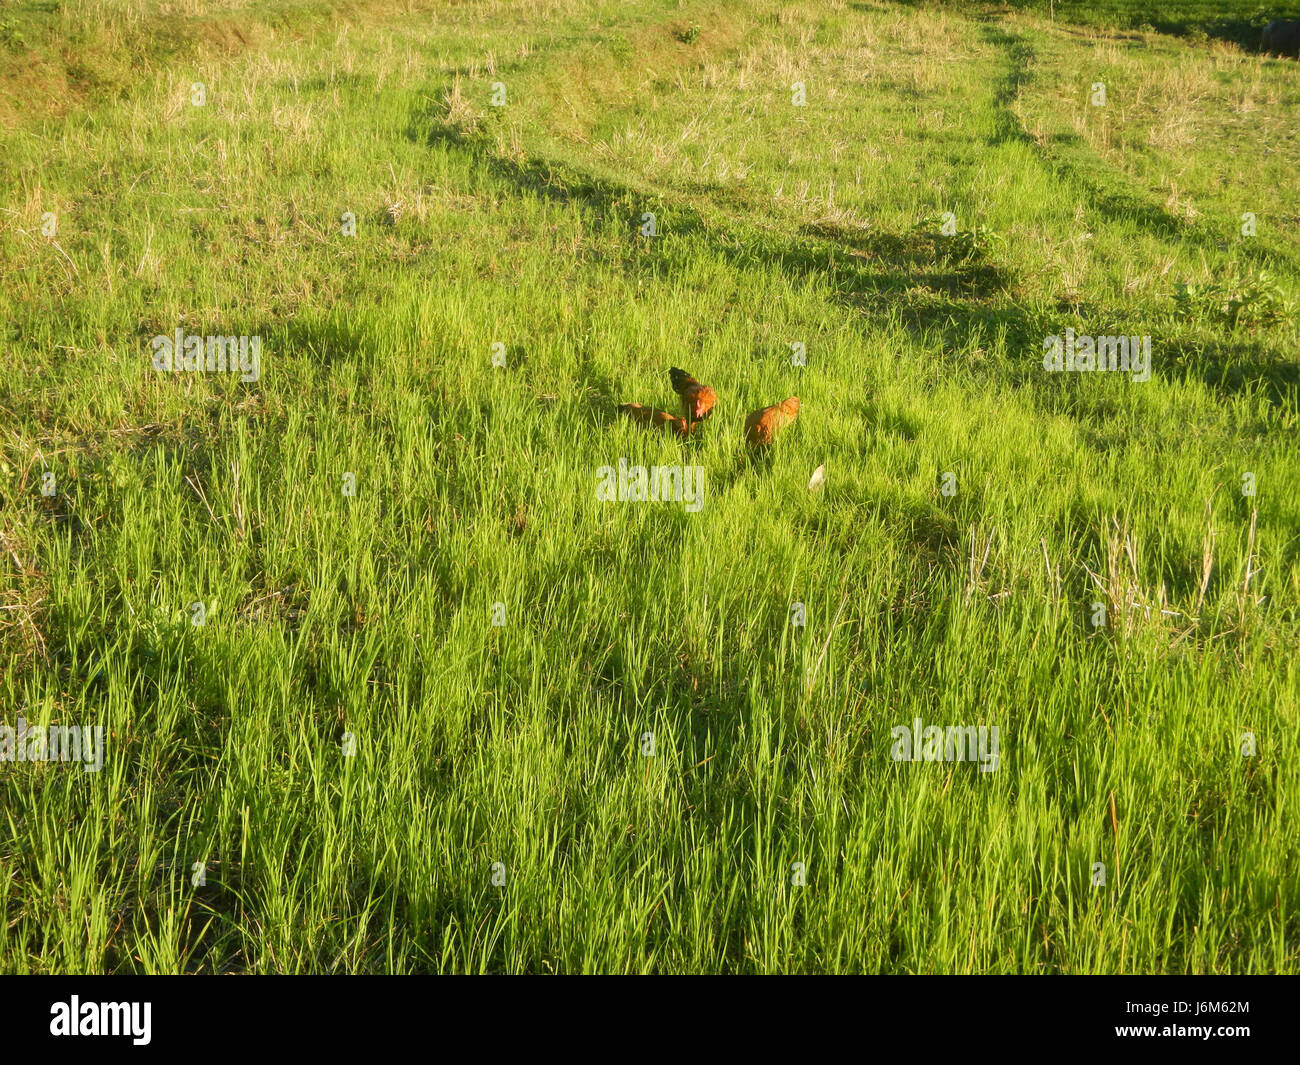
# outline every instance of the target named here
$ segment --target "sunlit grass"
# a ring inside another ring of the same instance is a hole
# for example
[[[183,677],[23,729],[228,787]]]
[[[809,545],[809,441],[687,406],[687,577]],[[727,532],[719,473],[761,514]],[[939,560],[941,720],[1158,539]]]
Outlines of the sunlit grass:
[[[105,770],[1,762],[0,971],[1295,972],[1298,846],[1286,805],[1296,789],[1300,560],[1294,319],[1230,330],[1213,314],[1180,314],[1174,285],[1266,268],[1296,293],[1294,106],[1280,62],[1160,36],[1081,35],[1034,12],[975,18],[955,5],[536,4],[377,11],[342,32],[324,16],[233,56],[196,52],[112,102],[14,128],[0,162],[0,352],[1,722],[102,724],[109,735]],[[1044,373],[1042,340],[1065,331],[1152,335],[1154,376]],[[262,376],[154,373],[149,339],[176,331],[262,337]],[[922,723],[999,727],[1000,767],[891,761],[891,728]],[[599,502],[597,469],[619,462],[704,467],[705,504]],[[690,441],[645,433],[616,415],[622,401],[674,408],[667,369],[678,365],[718,390],[718,409]],[[802,411],[764,460],[743,454],[744,414],[796,394]],[[1086,109],[1093,81],[1108,81],[1106,118]],[[1258,214],[1256,238],[1240,236],[1241,212]]]

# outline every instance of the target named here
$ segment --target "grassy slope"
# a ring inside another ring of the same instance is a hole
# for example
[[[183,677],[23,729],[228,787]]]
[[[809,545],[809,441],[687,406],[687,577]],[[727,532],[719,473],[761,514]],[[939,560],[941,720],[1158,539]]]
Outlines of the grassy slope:
[[[111,760],[98,778],[58,767],[4,768],[0,964],[4,970],[442,970],[1296,971],[1297,850],[1286,803],[1296,791],[1298,550],[1294,321],[1228,330],[1212,312],[1179,317],[1172,286],[1268,270],[1297,286],[1295,66],[1156,36],[1096,34],[1033,17],[905,6],[531,3],[445,8],[276,41],[230,58],[194,53],[107,107],[16,130],[1,166],[3,417],[5,716],[107,725]],[[260,383],[153,375],[147,339],[180,326],[264,337]],[[1154,380],[1043,374],[1041,339],[1065,329],[1153,334]],[[616,401],[667,403],[666,368],[677,363],[720,389],[720,412],[691,445],[643,436],[611,416]],[[594,469],[620,458],[705,467],[704,511],[596,502]],[[889,728],[914,719],[1001,727],[1002,768],[891,763]],[[796,392],[805,410],[766,468],[738,457],[742,413]],[[936,233],[941,210],[972,235],[959,249]],[[829,487],[809,497],[807,475],[824,460]],[[188,603],[216,603],[204,627],[190,625]],[[1253,241],[1236,235],[1243,210],[1261,218]],[[1087,624],[1095,600],[1110,605],[1109,629]],[[55,242],[38,235],[43,210],[60,216]],[[1108,83],[1107,109],[1087,107],[1094,80]],[[208,107],[187,105],[193,80],[209,84]],[[808,369],[790,367],[789,342],[807,344]],[[42,468],[57,472],[59,495],[38,494]],[[1236,753],[1245,729],[1260,737],[1255,759]],[[505,342],[510,368],[494,372],[489,347]],[[358,237],[338,233],[343,210],[358,214]],[[808,84],[808,107],[789,106],[794,80]],[[1256,473],[1259,495],[1239,494],[1240,471]],[[807,862],[808,887],[791,886],[791,863]],[[635,234],[648,209],[662,236]],[[510,104],[487,106],[499,79]]]

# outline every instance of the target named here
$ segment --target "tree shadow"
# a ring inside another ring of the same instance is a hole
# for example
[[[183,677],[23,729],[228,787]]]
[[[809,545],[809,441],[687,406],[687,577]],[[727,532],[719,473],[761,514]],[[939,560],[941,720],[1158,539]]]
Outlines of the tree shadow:
[[[1300,410],[1300,363],[1282,361],[1270,355],[1267,349],[1257,338],[1246,335],[1227,334],[1222,339],[1207,343],[1200,341],[1178,341],[1166,346],[1162,374],[1177,380],[1196,380],[1224,395],[1230,396],[1249,393],[1263,396],[1275,407],[1292,411]]]
[[[1213,254],[1221,251],[1224,236],[1170,212],[1164,206],[1151,200],[1150,193],[1107,165],[1099,170],[1095,177],[1077,163],[1089,150],[1083,136],[1063,130],[1043,139],[1029,136],[1012,109],[1023,87],[1033,82],[1032,64],[1036,53],[1024,37],[990,23],[981,29],[987,43],[1003,50],[1006,56],[1006,72],[993,93],[997,109],[996,132],[990,143],[995,145],[1011,141],[1028,146],[1054,176],[1078,189],[1082,200],[1109,222],[1121,227],[1136,224],[1162,241],[1175,241],[1193,245]],[[1242,244],[1237,253],[1244,259],[1267,267],[1283,250],[1260,242]]]
[[[627,258],[627,271],[671,274],[680,261],[672,251],[684,242],[701,245],[740,270],[759,266],[794,281],[825,282],[837,303],[863,315],[895,316],[922,344],[946,351],[963,349],[977,336],[999,337],[1010,351],[1040,352],[1043,337],[1059,333],[1061,313],[1079,313],[1079,309],[1013,302],[1018,280],[988,249],[968,239],[964,244],[922,227],[900,232],[851,228],[826,222],[803,226],[793,233],[764,231],[757,235],[738,225],[706,221],[693,205],[667,202],[662,194],[585,172],[568,164],[536,158],[511,159],[495,155],[487,144],[426,115],[413,122],[408,134],[432,146],[443,145],[471,155],[487,174],[518,192],[586,212],[603,222],[627,226],[631,234],[645,211],[654,210],[660,236],[642,239],[646,254]],[[1209,237],[1133,194],[1096,187],[1067,164],[1049,160],[1059,175],[1078,185],[1107,220],[1132,224],[1134,220],[1162,238],[1205,244]],[[1195,363],[1205,383],[1227,394],[1262,386],[1273,403],[1284,406],[1295,404],[1295,365],[1227,358],[1227,349],[1216,346],[1219,355]],[[583,371],[598,391],[614,398],[618,385],[587,360]],[[1021,372],[1012,365],[1012,382],[1023,387],[1048,388],[1046,375]],[[989,40],[1018,49],[1023,42],[997,27],[987,27]],[[1023,77],[1014,68],[1000,92],[1010,101]],[[1008,108],[1002,136],[1025,137]],[[1031,55],[1026,46],[1017,53],[1021,64]]]
[[[1183,10],[1176,14],[1168,14],[1169,5],[1153,0],[1146,0],[1107,10],[1103,19],[1100,5],[1083,3],[1078,0],[1064,0],[1056,6],[1055,23],[1111,30],[1119,37],[1123,30],[1152,31],[1193,41],[1213,39],[1236,44],[1246,51],[1258,52],[1262,27],[1273,17],[1297,17],[1300,11],[1294,4],[1283,4],[1270,15],[1267,7],[1247,8],[1241,11],[1221,13],[1215,10],[1229,5],[1179,5]],[[1046,5],[1040,0],[1002,0],[1002,6],[1023,10],[1031,9],[1041,13]],[[1080,12],[1095,16],[1078,20],[1073,16]]]

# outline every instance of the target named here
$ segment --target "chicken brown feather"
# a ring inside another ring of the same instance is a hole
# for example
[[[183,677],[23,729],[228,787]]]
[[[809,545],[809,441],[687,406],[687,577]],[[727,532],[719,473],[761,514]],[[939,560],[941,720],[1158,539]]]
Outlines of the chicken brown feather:
[[[674,390],[681,398],[686,421],[692,425],[708,417],[712,411],[716,401],[716,395],[713,389],[704,385],[683,370],[674,367],[669,370],[671,384]]]
[[[620,405],[619,410],[634,422],[647,428],[667,429],[682,437],[690,434],[690,428],[684,418],[674,416],[669,412],[634,403]]]
[[[745,441],[752,446],[766,446],[771,444],[777,431],[787,426],[794,421],[798,414],[800,403],[798,397],[791,396],[779,404],[763,408],[748,415],[744,424]]]

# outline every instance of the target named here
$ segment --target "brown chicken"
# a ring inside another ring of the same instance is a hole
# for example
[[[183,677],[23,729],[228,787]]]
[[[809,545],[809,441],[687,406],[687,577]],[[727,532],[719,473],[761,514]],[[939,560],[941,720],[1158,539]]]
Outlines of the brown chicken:
[[[672,388],[681,398],[686,421],[692,426],[708,417],[712,410],[716,401],[716,396],[714,390],[702,384],[681,369],[674,367],[669,370]]]
[[[790,397],[781,403],[758,410],[748,415],[744,423],[745,441],[752,446],[766,446],[772,443],[776,431],[792,423],[798,414],[800,403],[798,397]]]
[[[668,429],[680,436],[686,437],[690,432],[690,428],[684,418],[673,416],[669,412],[633,403],[619,405],[619,410],[638,424],[648,428]]]

